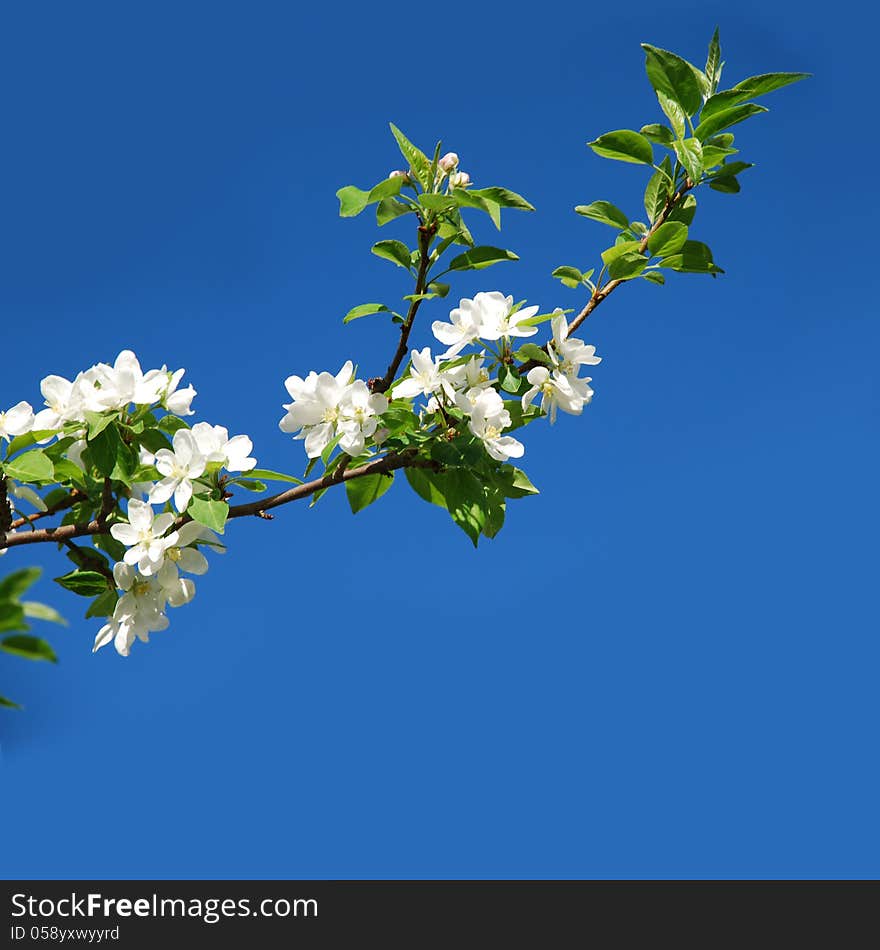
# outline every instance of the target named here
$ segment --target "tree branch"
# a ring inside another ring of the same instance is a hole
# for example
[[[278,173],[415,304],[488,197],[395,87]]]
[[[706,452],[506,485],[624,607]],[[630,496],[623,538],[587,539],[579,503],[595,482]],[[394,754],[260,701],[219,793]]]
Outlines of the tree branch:
[[[400,337],[397,349],[383,377],[370,380],[370,390],[375,393],[384,393],[389,389],[408,350],[408,339],[421,302],[419,295],[425,292],[427,274],[430,264],[430,256],[429,252],[431,240],[436,232],[436,225],[432,223],[418,226],[418,239],[420,254],[420,259],[415,291],[416,298],[412,300],[406,317],[401,329]]]
[[[83,494],[79,489],[73,488],[69,494],[54,504],[49,506],[45,511],[39,511],[30,515],[21,517],[11,522],[9,526],[9,530],[15,530],[26,525],[43,518],[48,517],[68,508],[72,507]]]
[[[230,507],[228,519],[251,516],[262,517],[267,511],[312,495],[335,485],[372,474],[388,474],[395,470],[408,467],[439,469],[439,463],[405,454],[393,453],[353,469],[340,468],[329,474],[264,499]],[[4,537],[0,536],[0,550],[30,544],[51,542],[64,543],[78,537],[109,533],[106,521],[97,519],[90,522],[37,530],[25,533],[9,534]],[[190,520],[189,516],[183,515],[176,520],[174,527],[179,527]]]

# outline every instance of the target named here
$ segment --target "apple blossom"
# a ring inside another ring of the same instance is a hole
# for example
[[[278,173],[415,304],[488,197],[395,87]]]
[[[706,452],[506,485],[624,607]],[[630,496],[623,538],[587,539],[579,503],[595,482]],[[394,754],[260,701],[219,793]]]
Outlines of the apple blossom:
[[[430,348],[425,346],[421,351],[413,350],[411,354],[411,366],[409,375],[395,385],[392,391],[393,398],[412,398],[419,395],[431,395],[440,389],[442,384],[440,365],[441,357],[432,358]]]
[[[511,424],[510,414],[504,407],[503,400],[494,389],[485,389],[479,395],[473,405],[468,426],[471,432],[482,441],[487,452],[495,460],[505,462],[511,458],[523,457],[524,445],[511,436],[503,436],[502,431]]]
[[[4,412],[0,411],[0,439],[10,442],[13,438],[32,431],[35,417],[31,405],[25,401],[21,401]]]
[[[128,505],[128,522],[120,522],[110,526],[110,534],[128,548],[124,556],[124,562],[128,565],[136,565],[142,574],[149,576],[153,574],[160,568],[163,561],[165,548],[177,540],[172,536],[165,536],[175,519],[173,514],[169,513],[154,514],[152,507],[149,503],[130,498]]]
[[[148,499],[151,504],[163,504],[173,496],[174,506],[178,512],[183,513],[191,500],[193,492],[192,480],[204,475],[207,460],[200,450],[193,432],[186,429],[179,429],[174,435],[172,441],[173,451],[163,448],[156,452],[154,464],[159,473],[164,476],[149,492]]]

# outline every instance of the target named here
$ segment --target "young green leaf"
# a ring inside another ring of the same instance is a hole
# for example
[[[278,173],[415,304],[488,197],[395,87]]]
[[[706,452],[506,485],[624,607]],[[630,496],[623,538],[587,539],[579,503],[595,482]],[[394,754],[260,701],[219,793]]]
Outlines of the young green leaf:
[[[639,132],[650,141],[665,146],[671,146],[675,139],[675,136],[669,128],[659,123],[652,123],[642,127]]]
[[[411,265],[411,252],[404,243],[398,240],[384,240],[375,244],[371,249],[372,253],[378,257],[392,262],[401,267],[409,269]]]
[[[583,273],[578,269],[571,266],[559,266],[550,275],[560,280],[564,286],[573,289],[582,285],[583,279]]]
[[[674,53],[643,43],[642,47],[646,55],[646,70],[649,80],[656,91],[661,92],[681,105],[687,115],[694,115],[698,110],[702,102],[702,89],[694,66]]]
[[[718,27],[716,27],[709,45],[706,64],[704,72],[708,83],[708,96],[713,95],[717,89],[720,80],[723,64],[721,61],[721,53],[719,33]]]
[[[392,313],[389,308],[383,304],[375,303],[368,303],[354,307],[347,313],[343,319],[343,323],[346,324],[367,315],[383,312]]]
[[[471,189],[469,193],[492,201],[496,203],[501,207],[529,211],[535,211],[534,206],[520,195],[505,188],[493,186],[481,189]]]
[[[393,473],[384,474],[376,473],[345,481],[347,496],[352,512],[356,514],[377,500],[389,490],[393,482]]]
[[[2,467],[6,475],[22,482],[29,482],[33,483],[50,482],[54,480],[54,466],[50,458],[41,449],[31,449],[20,454],[14,459],[4,462]]]
[[[810,77],[811,73],[797,72],[781,72],[756,75],[748,78],[736,84],[734,88],[748,90],[749,97],[763,95]]]
[[[658,90],[656,93],[659,104],[662,110],[669,120],[677,138],[683,138],[685,134],[686,115],[684,110],[678,102]]]
[[[644,136],[632,130],[616,130],[600,136],[595,140],[587,143],[592,150],[600,156],[625,162],[651,165],[653,161],[653,151],[650,141]]]
[[[575,212],[592,220],[609,225],[618,229],[626,229],[629,225],[629,220],[625,214],[613,204],[606,201],[596,201],[586,205],[579,205],[574,208]]]
[[[248,471],[249,476],[263,480],[287,482],[294,484],[303,484],[302,480],[293,476],[266,469],[253,469]]]
[[[644,270],[648,263],[648,259],[638,250],[640,242],[634,241],[626,241],[615,245],[602,253],[602,258],[607,267],[609,276],[613,279],[620,280],[627,280],[638,276]]]
[[[18,570],[4,578],[0,583],[0,602],[11,601],[15,602],[38,580],[42,572],[41,568],[32,567]]]
[[[57,656],[49,644],[43,639],[23,634],[17,634],[4,638],[0,643],[0,650],[16,656],[32,660],[39,660],[57,663]]]
[[[712,253],[708,246],[701,242],[688,240],[683,246],[681,251],[661,261],[661,266],[680,272],[699,273],[709,273],[713,276],[724,272],[713,262]]]
[[[18,710],[22,709],[21,705],[18,704],[4,696],[0,695],[0,707],[10,708]]]
[[[55,578],[56,582],[66,589],[81,596],[92,597],[104,593],[108,588],[108,579],[102,574],[95,571],[86,571],[76,570],[60,577]]]
[[[336,194],[340,204],[340,208],[339,213],[340,217],[353,217],[358,215],[366,208],[369,198],[369,192],[365,191],[354,186],[346,186],[339,189]]]
[[[454,271],[461,270],[479,270],[500,262],[518,260],[519,256],[508,250],[487,246],[475,247],[452,259],[449,265],[449,269]]]
[[[670,182],[666,175],[656,170],[649,180],[645,190],[644,199],[644,205],[649,223],[653,223],[665,208],[670,191]]]
[[[686,170],[690,181],[694,184],[699,183],[703,172],[701,144],[696,137],[676,141],[674,147],[677,157]]]
[[[389,123],[391,131],[405,160],[419,182],[425,190],[431,190],[433,186],[432,173],[432,163],[423,152],[413,145],[401,131],[393,123]]]
[[[765,107],[752,103],[745,103],[714,114],[708,119],[701,121],[694,131],[695,138],[704,141],[719,132],[743,121],[754,115],[767,112]]]
[[[195,521],[204,525],[214,531],[223,534],[230,507],[225,501],[204,499],[194,496],[187,509],[187,514]]]
[[[684,245],[688,234],[688,227],[680,222],[672,222],[668,221],[663,224],[649,237],[647,246],[652,255],[658,257],[666,257],[680,251]]]
[[[53,608],[47,605],[41,603],[29,601],[24,601],[21,605],[25,616],[32,619],[36,619],[55,623],[63,626],[67,626],[67,620]]]
[[[386,198],[379,202],[376,211],[377,224],[381,226],[401,216],[411,212],[413,209],[405,203],[392,198]]]

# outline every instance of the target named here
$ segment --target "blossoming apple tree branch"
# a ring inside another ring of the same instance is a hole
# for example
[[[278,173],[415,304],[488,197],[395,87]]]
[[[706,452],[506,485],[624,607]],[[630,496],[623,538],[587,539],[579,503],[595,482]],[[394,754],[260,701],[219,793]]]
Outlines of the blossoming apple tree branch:
[[[673,273],[722,274],[708,246],[693,236],[697,188],[735,195],[749,163],[739,160],[731,128],[767,109],[752,100],[805,77],[801,72],[756,75],[719,91],[722,68],[717,30],[702,69],[668,51],[645,44],[646,71],[665,121],[606,133],[587,144],[598,156],[642,167],[649,172],[644,194],[644,221],[603,199],[575,207],[577,214],[612,228],[615,236],[595,269],[563,264],[552,272],[565,288],[589,292],[586,304],[568,322],[569,309],[544,310],[492,289],[461,300],[429,327],[438,347],[411,348],[418,315],[428,303],[438,312],[455,276],[519,259],[512,251],[475,241],[472,230],[484,214],[499,232],[504,211],[535,211],[524,197],[502,186],[476,187],[454,152],[423,153],[396,126],[390,126],[404,164],[369,190],[348,185],[337,192],[343,218],[374,208],[378,227],[415,224],[414,247],[395,237],[377,241],[370,251],[414,280],[402,314],[379,302],[356,305],[342,320],[387,317],[398,327],[394,353],[383,376],[358,380],[351,359],[337,371],[288,376],[280,430],[302,442],[308,462],[302,478],[258,467],[251,438],[203,421],[192,423],[195,388],[183,384],[184,370],[145,369],[129,349],[70,378],[52,374],[41,380],[42,409],[21,400],[0,413],[0,441],[7,444],[0,465],[0,553],[33,544],[56,543],[73,566],[55,579],[60,586],[89,600],[86,616],[99,620],[94,650],[112,643],[121,655],[169,625],[169,612],[192,601],[196,578],[208,571],[209,557],[226,551],[222,538],[228,522],[247,515],[271,519],[270,510],[308,497],[314,505],[329,488],[343,484],[354,514],[385,495],[400,470],[416,494],[446,511],[474,544],[501,531],[509,503],[537,491],[518,463],[527,451],[518,431],[538,419],[581,414],[593,397],[592,378],[582,374],[601,362],[594,347],[573,336],[590,314],[622,284],[638,279],[661,285]],[[29,632],[31,620],[63,622],[55,609],[23,598],[40,571],[23,567],[0,581],[0,652],[32,659],[54,660],[50,644]],[[255,500],[231,504],[239,492],[253,492]],[[545,323],[550,328],[542,343],[534,342]],[[269,483],[288,483],[270,495]],[[54,515],[61,523],[42,527]]]

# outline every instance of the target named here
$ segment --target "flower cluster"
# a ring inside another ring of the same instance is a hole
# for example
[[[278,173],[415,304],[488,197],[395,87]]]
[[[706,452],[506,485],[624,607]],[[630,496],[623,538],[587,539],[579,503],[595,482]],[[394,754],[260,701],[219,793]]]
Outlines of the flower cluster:
[[[348,360],[336,375],[327,372],[317,373],[313,371],[304,379],[293,374],[284,383],[292,399],[291,403],[284,406],[287,412],[278,425],[282,432],[295,434],[295,439],[303,439],[307,455],[310,459],[319,457],[335,439],[343,451],[352,456],[360,455],[364,450],[368,439],[376,433],[381,415],[388,407],[388,399],[380,394],[371,394],[365,381],[354,378],[354,365]]]
[[[204,509],[222,524],[227,511],[225,488],[232,476],[255,469],[251,439],[244,435],[230,436],[226,428],[201,421],[190,428],[183,417],[193,415],[192,404],[196,391],[192,386],[180,387],[185,370],[169,371],[166,366],[144,372],[135,354],[125,349],[112,364],[99,363],[72,379],[50,374],[40,384],[46,407],[36,412],[24,401],[0,413],[0,438],[14,451],[59,440],[46,459],[70,461],[81,474],[77,483],[81,498],[89,494],[92,485],[99,494],[108,483],[115,496],[128,497],[126,513],[116,507],[104,512],[119,559],[110,570],[119,596],[105,606],[110,617],[96,638],[95,650],[112,640],[121,654],[127,655],[135,638],[146,640],[149,632],[167,627],[166,607],[187,604],[195,594],[194,583],[180,573],[204,574],[209,565],[199,547],[224,550],[215,533],[199,521]],[[101,434],[117,426],[117,445],[134,457],[135,470],[128,481],[121,472],[110,478],[96,466],[94,451]],[[10,512],[16,512],[16,500],[25,500],[42,513],[48,509],[44,500],[32,487],[3,475]],[[16,472],[14,456],[5,466]],[[166,414],[160,422],[155,415],[161,408]],[[142,435],[147,428],[153,436],[148,440]],[[165,508],[155,515],[153,505]]]
[[[480,441],[491,458],[504,462],[524,455],[523,443],[503,433],[513,422],[499,390],[499,379],[492,374],[511,361],[511,341],[535,337],[538,306],[516,307],[513,297],[495,291],[477,293],[473,299],[463,299],[450,312],[448,321],[435,321],[432,326],[433,335],[447,350],[434,356],[429,347],[411,351],[408,372],[391,387],[392,400],[412,400],[426,396],[422,420],[454,407],[466,418],[469,432]],[[354,378],[353,364],[348,360],[337,374],[311,372],[305,379],[292,375],[284,383],[293,401],[283,407],[288,411],[279,423],[281,430],[304,440],[308,458],[317,458],[334,443],[351,456],[359,456],[371,442],[378,445],[382,414],[388,410],[389,401],[383,394],[371,394],[365,382]],[[581,366],[599,364],[594,347],[569,337],[567,320],[560,310],[551,315],[553,336],[544,351],[547,364],[531,368],[526,378],[529,387],[520,398],[524,412],[540,394],[542,410],[555,422],[557,410],[579,415],[593,396],[589,377],[579,378]],[[450,158],[449,168],[454,168],[458,158],[452,154],[441,159]],[[471,345],[477,352],[464,353]]]
[[[445,186],[448,193],[456,188],[465,189],[472,184],[470,176],[467,172],[459,170],[459,156],[453,152],[448,152],[438,160],[436,175],[434,182],[434,189],[438,192]],[[408,170],[396,169],[389,173],[389,178],[403,178],[411,182],[411,175]]]
[[[190,602],[195,594],[195,583],[189,578],[181,577],[181,572],[202,576],[208,569],[208,561],[198,547],[207,546],[221,554],[226,550],[215,533],[192,520],[175,528],[175,516],[167,512],[155,515],[151,504],[132,499],[128,503],[128,521],[114,524],[110,529],[111,536],[127,547],[123,560],[115,564],[113,570],[114,581],[121,594],[107,623],[102,626],[95,639],[94,652],[112,641],[120,655],[127,656],[135,638],[148,643],[149,633],[166,629],[169,623],[166,613],[167,607],[178,607]]]

